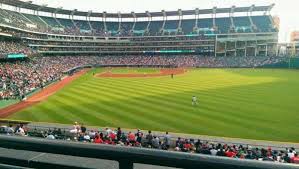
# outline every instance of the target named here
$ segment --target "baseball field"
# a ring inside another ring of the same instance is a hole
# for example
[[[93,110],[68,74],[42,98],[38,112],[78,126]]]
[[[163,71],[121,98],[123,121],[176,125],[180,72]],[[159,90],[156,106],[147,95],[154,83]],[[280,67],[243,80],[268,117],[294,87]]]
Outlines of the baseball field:
[[[299,72],[295,70],[269,69],[189,69],[185,72],[181,72],[172,78],[168,75],[151,77],[150,75],[160,73],[159,69],[120,68],[110,69],[100,68],[91,70],[63,88],[45,100],[35,105],[22,110],[10,116],[9,119],[24,120],[39,122],[62,123],[71,124],[75,121],[93,126],[104,126],[128,128],[136,129],[136,128],[184,133],[254,139],[280,141],[299,142]],[[199,105],[192,105],[192,96],[197,96]],[[125,76],[129,74],[138,76]],[[116,74],[120,76],[110,76]]]

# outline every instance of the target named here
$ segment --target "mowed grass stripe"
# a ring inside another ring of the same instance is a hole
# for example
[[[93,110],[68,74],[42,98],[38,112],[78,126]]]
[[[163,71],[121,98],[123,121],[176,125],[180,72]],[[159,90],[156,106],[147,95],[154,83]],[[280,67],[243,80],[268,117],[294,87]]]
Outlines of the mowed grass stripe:
[[[115,106],[120,108],[119,112],[120,111],[125,111],[127,110],[135,114],[141,119],[137,119],[141,121],[147,120],[145,121],[152,121],[151,119],[159,118],[163,117],[159,114],[158,116],[157,114],[152,112],[148,114],[143,114],[148,116],[151,116],[146,118],[142,116],[139,115],[141,114],[136,114],[136,113],[140,112],[144,112],[144,106],[151,106],[150,103],[151,100],[143,100],[139,99],[135,100],[127,100],[128,103],[126,104],[119,100],[120,95],[121,96],[125,97],[125,95],[123,95],[124,89],[123,92],[115,92],[119,90],[114,90],[114,92],[101,92],[100,94],[101,96],[106,98],[108,97],[115,101]],[[107,104],[111,104],[111,102],[104,102]],[[163,124],[155,123],[155,125],[159,124],[159,125]],[[133,116],[133,118],[136,118],[136,116]],[[119,104],[121,107],[118,106],[118,104],[119,102]],[[162,109],[158,108],[159,111]],[[85,94],[84,92],[80,94]],[[157,110],[152,110],[155,112]],[[152,124],[154,122],[151,122],[151,126]],[[86,97],[89,97],[87,94]],[[132,121],[131,119],[128,120]],[[146,103],[144,102],[147,101]],[[106,105],[101,105],[104,106]],[[156,104],[155,106],[157,106]],[[170,120],[169,118],[168,120]],[[126,117],[126,114],[125,115]]]
[[[43,109],[37,110],[35,107],[24,110],[32,114],[23,118],[38,118],[41,111],[50,111],[47,116],[55,115],[59,109],[63,109],[63,116],[74,110],[78,111],[75,116],[69,118],[82,117],[81,119],[85,124],[106,125],[108,122],[115,127],[137,128],[173,131],[200,134],[260,139],[287,141],[299,141],[299,137],[296,133],[299,123],[294,123],[298,118],[297,114],[299,107],[296,102],[299,98],[298,86],[299,82],[296,71],[287,71],[281,70],[277,71],[256,69],[258,70],[246,69],[195,69],[189,70],[186,74],[177,76],[173,80],[169,77],[147,78],[97,78],[92,76],[92,72],[100,72],[104,69],[97,69],[91,71],[68,86],[46,101],[37,106],[42,108],[48,102],[52,102]],[[191,95],[199,96],[200,104],[197,109],[191,106]],[[51,112],[51,107],[56,105],[56,99],[59,99],[60,105]],[[50,119],[52,121],[70,121],[56,117]],[[89,115],[93,118],[90,119],[85,117]],[[49,120],[49,117],[43,118]],[[276,99],[280,97],[284,99]],[[67,106],[63,105],[67,102]]]
[[[197,114],[197,116],[191,116],[193,114],[183,115],[184,116],[182,118],[178,118],[183,114],[175,114],[172,116],[168,117],[168,121],[170,118],[171,117],[179,117],[173,120],[176,120],[180,125],[181,123],[181,119],[183,118],[183,121],[188,123],[189,125],[190,123],[193,128],[192,122],[191,124],[189,120],[193,120],[197,119],[200,120],[200,118]],[[177,107],[181,107],[185,106],[181,104],[176,104],[174,105],[165,105],[163,106],[164,110],[162,111],[165,111],[170,110],[165,107],[174,107],[174,109],[179,108]],[[140,100],[145,100],[147,104],[151,102],[153,102],[153,106],[156,105],[156,106],[160,103],[162,104],[163,102],[158,102],[160,101],[155,102],[155,100],[159,100],[157,99],[148,100],[144,98],[141,99],[140,97]],[[230,121],[235,125],[238,121],[233,121],[233,118],[227,117],[229,118],[223,119],[223,120]],[[189,109],[193,107],[191,106],[190,105],[190,101],[188,105],[189,110],[185,112],[189,112],[193,110]],[[133,106],[141,103],[134,103],[130,106]],[[208,119],[206,120],[209,121],[214,121],[216,120]],[[218,122],[222,120],[221,118],[216,118],[220,120],[216,122],[220,123]],[[126,91],[123,93],[128,93],[132,91]],[[174,111],[171,108],[170,113]],[[165,102],[168,103],[174,103],[172,102]],[[152,106],[150,105],[149,105],[147,106]],[[191,117],[189,118],[188,118],[189,116]],[[120,94],[122,94],[121,92]],[[187,127],[186,125],[185,127]]]

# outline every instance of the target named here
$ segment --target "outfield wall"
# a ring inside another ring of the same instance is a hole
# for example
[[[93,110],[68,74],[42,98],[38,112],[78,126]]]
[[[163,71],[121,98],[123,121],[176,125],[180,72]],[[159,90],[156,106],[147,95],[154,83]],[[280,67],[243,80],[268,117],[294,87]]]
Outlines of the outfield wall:
[[[261,68],[286,68],[295,69],[299,69],[299,57],[292,57],[294,58],[289,58],[289,60],[287,61],[282,62],[274,64],[266,65]]]

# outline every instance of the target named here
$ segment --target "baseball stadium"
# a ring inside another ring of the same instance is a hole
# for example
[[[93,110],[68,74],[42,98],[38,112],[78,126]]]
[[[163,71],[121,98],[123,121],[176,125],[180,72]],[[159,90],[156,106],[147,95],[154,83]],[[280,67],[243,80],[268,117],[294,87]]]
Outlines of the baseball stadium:
[[[148,168],[164,167],[185,168],[209,168],[213,169],[228,168],[260,169],[281,168],[299,168],[299,136],[298,132],[299,124],[299,80],[298,76],[299,60],[299,32],[293,32],[289,43],[280,43],[280,31],[279,16],[274,16],[270,13],[276,4],[240,6],[200,8],[186,10],[160,10],[160,12],[97,12],[40,4],[31,1],[13,0],[0,0],[0,168]]]

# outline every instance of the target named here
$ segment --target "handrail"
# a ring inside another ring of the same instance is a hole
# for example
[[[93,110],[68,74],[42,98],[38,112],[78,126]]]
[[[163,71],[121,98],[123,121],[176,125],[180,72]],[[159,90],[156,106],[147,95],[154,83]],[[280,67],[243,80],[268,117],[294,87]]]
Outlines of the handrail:
[[[298,165],[280,163],[266,162],[259,161],[228,158],[219,157],[196,154],[174,152],[140,148],[128,147],[117,147],[109,145],[99,145],[53,140],[39,139],[26,137],[4,136],[0,136],[0,147],[42,152],[49,153],[68,155],[84,157],[104,159],[118,161],[120,169],[132,169],[134,163],[140,163],[144,164],[157,165],[181,168],[200,169],[208,168],[211,169],[236,169],[240,168],[245,169],[299,169]]]

